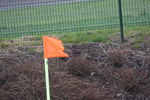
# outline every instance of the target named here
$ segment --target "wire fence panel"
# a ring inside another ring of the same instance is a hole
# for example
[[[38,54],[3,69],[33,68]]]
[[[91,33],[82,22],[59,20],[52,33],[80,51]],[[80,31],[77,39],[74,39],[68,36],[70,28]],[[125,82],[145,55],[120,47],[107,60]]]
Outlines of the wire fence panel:
[[[123,13],[123,17],[125,26],[130,26],[145,25],[150,25],[150,0],[121,0],[123,1],[122,3]]]
[[[82,30],[80,31],[87,30],[105,28],[112,28],[119,27],[119,17],[118,4],[118,0],[48,0],[50,1],[44,0],[1,0],[0,3],[0,38],[13,37],[15,37],[27,35],[40,35],[48,33],[65,32],[75,31]],[[150,25],[150,0],[122,0],[123,20],[125,26]]]

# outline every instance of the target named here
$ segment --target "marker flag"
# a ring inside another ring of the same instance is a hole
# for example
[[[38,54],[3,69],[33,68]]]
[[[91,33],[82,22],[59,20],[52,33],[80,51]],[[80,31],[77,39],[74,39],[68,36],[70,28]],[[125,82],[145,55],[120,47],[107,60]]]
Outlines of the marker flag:
[[[44,36],[43,37],[44,54],[44,58],[48,58],[61,57],[69,57],[69,55],[65,53],[64,52],[64,48],[61,40],[56,39],[52,37]]]
[[[69,57],[69,55],[65,53],[64,52],[64,48],[61,40],[56,39],[52,37],[44,36],[43,35],[43,40],[44,54],[45,71],[45,76],[46,90],[46,100],[51,100],[50,86],[49,77],[48,62],[48,58],[61,57]]]

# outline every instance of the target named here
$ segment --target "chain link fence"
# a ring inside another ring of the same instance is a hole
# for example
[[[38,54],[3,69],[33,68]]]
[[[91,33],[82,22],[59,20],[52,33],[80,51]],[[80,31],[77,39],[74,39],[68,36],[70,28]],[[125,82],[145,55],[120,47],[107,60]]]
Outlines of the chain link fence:
[[[81,31],[97,29],[106,28],[118,28],[120,27],[119,12],[119,5],[118,0],[0,0],[0,38],[17,37],[29,35],[41,35],[49,33],[56,33],[76,31]],[[134,26],[143,26],[150,25],[150,0],[120,0],[123,2],[121,3],[122,11],[123,24],[125,27]]]

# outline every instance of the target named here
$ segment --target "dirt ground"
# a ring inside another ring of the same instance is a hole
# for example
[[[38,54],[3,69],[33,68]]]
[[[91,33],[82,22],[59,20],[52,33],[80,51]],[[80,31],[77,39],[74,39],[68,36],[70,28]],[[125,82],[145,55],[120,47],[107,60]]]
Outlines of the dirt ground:
[[[150,58],[149,43],[142,46],[144,47],[137,50],[133,49],[128,45],[112,44],[90,43],[86,43],[84,44],[65,44],[65,51],[71,56],[68,58],[57,58],[49,59],[49,67],[51,87],[51,96],[52,100],[150,100]],[[26,47],[8,47],[5,49],[0,51],[0,100],[45,100],[46,95],[45,90],[44,68],[43,59],[42,46]],[[31,52],[31,48],[35,49],[39,52]]]

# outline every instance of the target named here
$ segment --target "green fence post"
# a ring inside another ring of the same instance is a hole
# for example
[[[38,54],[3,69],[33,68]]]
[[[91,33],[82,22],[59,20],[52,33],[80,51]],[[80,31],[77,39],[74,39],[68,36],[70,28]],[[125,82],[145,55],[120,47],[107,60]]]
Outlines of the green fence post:
[[[119,13],[119,17],[120,25],[120,34],[121,42],[124,42],[124,33],[123,29],[124,25],[123,27],[123,22],[122,9],[122,4],[121,0],[118,0]]]

